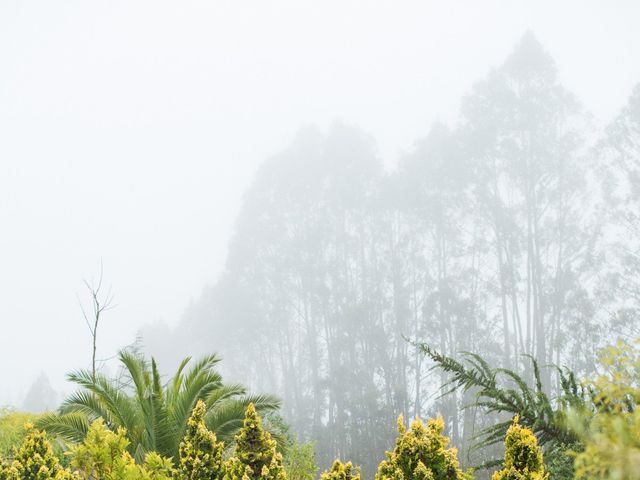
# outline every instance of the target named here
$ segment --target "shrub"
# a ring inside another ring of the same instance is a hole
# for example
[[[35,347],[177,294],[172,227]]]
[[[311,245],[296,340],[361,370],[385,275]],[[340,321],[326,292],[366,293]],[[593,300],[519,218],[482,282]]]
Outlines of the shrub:
[[[68,470],[63,468],[53,450],[52,446],[46,438],[45,433],[34,428],[31,424],[26,425],[26,436],[19,448],[14,450],[13,459],[10,465],[3,468],[2,477],[7,480],[69,480],[76,477]]]
[[[302,443],[292,442],[287,449],[284,458],[284,465],[288,480],[313,480],[318,470],[315,457],[315,447],[313,443]]]
[[[333,464],[330,470],[323,472],[320,477],[320,480],[360,480],[360,472],[359,468],[354,468],[351,462],[344,464],[338,459],[336,459]]]
[[[25,412],[20,412],[7,408],[0,408],[0,457],[8,457],[11,453],[14,447],[18,447],[27,433],[25,425],[29,423],[35,423],[39,415]]]
[[[626,342],[621,340],[600,352],[598,374],[587,383],[594,395],[595,410],[587,411],[576,411],[572,419],[575,430],[579,432],[584,445],[583,451],[577,454],[575,462],[575,479],[586,480],[615,479],[634,480],[640,479],[640,398],[640,338],[634,342]]]
[[[170,459],[164,458],[155,452],[147,453],[143,465],[138,465],[127,450],[129,443],[125,430],[121,428],[114,432],[107,428],[102,419],[97,419],[90,427],[84,442],[72,448],[69,453],[72,467],[76,470],[80,479],[93,480],[171,480],[174,476],[174,469]]]
[[[375,480],[463,480],[469,477],[461,471],[457,457],[457,449],[448,447],[449,439],[443,435],[444,425],[442,418],[429,419],[426,428],[420,419],[414,420],[409,431],[405,426],[401,415],[398,420],[398,437],[396,441],[394,451],[386,453],[387,459],[381,462]]]
[[[543,480],[549,477],[545,473],[542,453],[536,438],[530,429],[519,425],[519,418],[516,414],[512,423],[507,432],[505,440],[505,454],[504,469],[493,474],[492,480]]]
[[[179,472],[181,480],[211,480],[222,479],[225,473],[223,460],[224,444],[217,441],[216,435],[205,427],[204,417],[206,410],[206,405],[199,399],[188,421],[185,435],[179,446]]]
[[[236,443],[235,456],[230,459],[227,466],[228,478],[232,480],[251,480],[255,479],[266,480],[286,480],[286,474],[283,465],[282,455],[276,451],[276,443],[272,438],[270,433],[263,429],[261,420],[253,404],[249,404],[246,410],[243,425],[235,439]]]

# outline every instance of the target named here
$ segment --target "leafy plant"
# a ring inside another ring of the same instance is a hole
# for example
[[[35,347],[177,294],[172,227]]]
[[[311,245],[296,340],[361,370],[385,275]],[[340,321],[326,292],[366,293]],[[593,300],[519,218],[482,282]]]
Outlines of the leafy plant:
[[[26,424],[33,423],[38,419],[38,415],[30,413],[17,411],[7,408],[0,408],[0,457],[8,457],[14,448],[20,445],[27,433]]]
[[[149,452],[145,457],[143,464],[138,465],[127,450],[129,443],[124,429],[120,428],[117,432],[113,432],[106,427],[102,419],[98,419],[91,425],[84,441],[70,450],[71,464],[80,479],[93,480],[173,480],[175,471],[171,459],[162,457],[156,452]]]
[[[519,424],[519,418],[516,414],[512,423],[507,432],[505,440],[505,454],[504,469],[495,473],[492,477],[492,480],[546,480],[548,476],[545,472],[543,460],[543,455],[536,438],[530,429],[523,427]]]
[[[187,423],[186,434],[179,447],[179,475],[182,480],[213,480],[222,479],[225,472],[223,456],[224,450],[224,444],[217,441],[215,434],[208,430],[204,422],[204,416],[206,412],[206,404],[199,399]]]
[[[320,477],[320,480],[360,480],[360,471],[358,467],[354,468],[351,462],[344,464],[338,459],[336,459],[333,464],[331,468],[327,471],[323,472]]]
[[[181,363],[173,377],[163,384],[155,360],[148,361],[143,356],[127,351],[120,351],[119,360],[123,368],[123,376],[119,379],[111,379],[99,373],[94,376],[92,371],[83,370],[69,374],[68,379],[82,388],[66,399],[56,414],[47,414],[37,421],[38,426],[73,443],[82,442],[94,420],[102,418],[106,427],[115,432],[120,428],[124,428],[129,442],[128,450],[138,462],[142,462],[147,452],[156,451],[162,456],[177,458],[179,445],[187,428],[187,421],[198,400],[202,400],[206,407],[204,417],[207,428],[216,433],[217,438],[229,444],[233,442],[233,436],[242,425],[244,409],[251,403],[261,412],[269,412],[278,408],[281,402],[269,395],[247,395],[245,387],[238,384],[224,384],[221,375],[214,369],[221,360],[215,355],[208,355],[197,361],[187,370],[192,358],[187,357]]]
[[[12,462],[8,465],[1,469],[0,476],[7,480],[71,480],[77,478],[68,470],[63,468],[53,450],[43,431],[39,431],[30,424],[26,426],[27,434],[19,448],[15,449]]]
[[[283,465],[282,455],[276,449],[276,443],[269,432],[263,429],[261,420],[253,404],[249,404],[246,410],[243,426],[236,437],[236,448],[233,456],[229,461],[227,467],[227,475],[230,480],[286,480],[286,474]]]
[[[633,343],[621,341],[601,351],[599,355],[600,372],[590,382],[591,389],[594,393],[594,402],[598,409],[577,411],[572,418],[574,427],[584,444],[584,450],[577,454],[575,462],[576,480],[606,480],[610,479],[631,480],[640,480],[640,411],[637,407],[640,400],[640,338]]]
[[[315,445],[312,443],[304,443],[292,442],[286,450],[284,457],[284,465],[288,480],[313,480],[316,476],[318,469],[315,456]]]
[[[447,448],[450,439],[443,435],[444,423],[441,417],[434,419],[429,419],[426,427],[419,418],[412,422],[410,430],[406,430],[402,416],[398,420],[398,434],[394,450],[386,453],[387,459],[381,462],[375,480],[462,480],[470,478],[460,470],[456,448]]]
[[[414,343],[418,348],[435,363],[434,367],[451,374],[450,380],[443,387],[445,395],[457,389],[475,392],[476,398],[471,406],[482,407],[488,412],[507,413],[512,417],[518,415],[522,424],[533,431],[542,446],[549,443],[560,444],[572,444],[578,441],[576,434],[568,424],[567,415],[570,410],[581,409],[589,405],[591,392],[576,379],[575,374],[571,370],[554,367],[557,373],[560,390],[556,398],[551,398],[543,389],[539,365],[533,357],[525,355],[530,361],[533,380],[533,387],[521,376],[509,369],[492,367],[479,354],[462,352],[463,362],[439,353],[424,343]],[[492,425],[478,432],[476,448],[492,445],[501,441],[505,436],[512,422],[508,420]]]

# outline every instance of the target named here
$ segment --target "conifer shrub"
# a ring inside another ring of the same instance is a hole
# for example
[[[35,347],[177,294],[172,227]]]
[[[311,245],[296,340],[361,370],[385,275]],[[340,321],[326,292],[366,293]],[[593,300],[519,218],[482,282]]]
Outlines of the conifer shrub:
[[[465,480],[470,478],[470,474],[464,474],[460,468],[457,456],[457,448],[448,448],[449,438],[443,435],[444,423],[441,417],[434,419],[429,419],[426,427],[419,418],[413,421],[408,431],[401,415],[398,419],[398,435],[393,451],[386,453],[387,459],[380,463],[375,479],[380,480]]]
[[[505,439],[505,454],[504,469],[495,473],[492,477],[492,480],[546,480],[548,476],[545,472],[543,460],[543,455],[536,438],[531,430],[519,424],[519,418],[517,414],[508,430]]]
[[[36,429],[30,424],[25,425],[26,435],[19,448],[15,449],[13,455],[13,461],[9,464],[0,469],[0,478],[7,480],[71,480],[77,477],[62,466],[51,445],[47,439],[44,432]]]
[[[232,480],[286,480],[286,474],[283,465],[282,454],[276,451],[276,443],[269,432],[265,430],[252,402],[246,409],[243,426],[235,438],[236,442],[235,455],[227,462],[227,479]]]
[[[224,446],[223,442],[217,442],[216,434],[207,429],[204,420],[207,405],[199,399],[188,421],[185,435],[179,446],[179,465],[178,470],[181,480],[212,480],[223,479],[225,472],[225,466],[223,458]]]
[[[344,464],[337,458],[330,469],[322,473],[319,480],[360,480],[360,470],[356,466],[355,469],[350,461]]]

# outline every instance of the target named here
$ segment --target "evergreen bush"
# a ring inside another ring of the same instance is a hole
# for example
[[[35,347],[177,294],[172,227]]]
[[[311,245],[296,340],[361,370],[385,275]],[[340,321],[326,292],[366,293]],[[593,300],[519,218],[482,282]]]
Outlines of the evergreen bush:
[[[229,461],[227,465],[227,479],[232,480],[286,480],[286,474],[284,469],[282,456],[276,449],[276,443],[269,432],[265,430],[253,404],[249,404],[246,410],[243,425],[236,437],[236,444],[235,455]]]
[[[464,480],[470,477],[460,469],[456,448],[448,448],[449,438],[443,435],[444,423],[441,417],[428,420],[426,427],[419,418],[413,421],[409,430],[406,430],[402,415],[398,420],[398,434],[394,450],[386,453],[387,459],[381,462],[375,480]]]

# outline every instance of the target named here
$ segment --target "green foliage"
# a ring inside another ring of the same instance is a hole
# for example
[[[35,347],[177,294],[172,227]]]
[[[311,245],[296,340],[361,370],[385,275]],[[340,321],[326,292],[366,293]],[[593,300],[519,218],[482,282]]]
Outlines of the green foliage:
[[[542,451],[539,446],[536,438],[531,430],[519,424],[519,418],[517,415],[513,421],[507,432],[505,440],[505,454],[504,469],[494,474],[491,480],[543,480],[549,477],[545,473]]]
[[[508,413],[512,416],[518,415],[522,423],[532,430],[542,445],[549,442],[573,444],[577,439],[575,434],[566,421],[568,409],[582,408],[589,403],[589,392],[578,381],[571,370],[556,368],[560,390],[559,395],[552,401],[543,389],[538,362],[529,356],[533,378],[533,387],[523,378],[511,370],[503,368],[493,368],[478,354],[463,352],[464,363],[439,353],[424,343],[415,343],[417,347],[435,363],[435,367],[451,375],[451,379],[445,387],[445,395],[459,388],[465,391],[472,389],[476,392],[476,400],[472,406],[484,407],[488,412]],[[509,420],[491,426],[481,431],[477,447],[487,446],[500,442],[512,424]]]
[[[150,452],[146,456],[143,464],[136,464],[135,460],[127,450],[129,443],[126,433],[123,428],[113,432],[106,427],[103,421],[99,418],[90,426],[84,442],[72,448],[69,453],[71,460],[71,465],[80,479],[93,480],[171,480],[174,476],[174,469],[170,459],[164,458],[155,452]]]
[[[286,450],[284,457],[284,466],[288,480],[313,480],[318,470],[315,455],[315,445],[312,443],[303,443],[293,442]]]
[[[338,459],[336,459],[333,464],[330,470],[323,472],[320,477],[320,480],[360,480],[360,472],[359,468],[354,468],[351,462],[344,464]]]
[[[604,349],[599,355],[600,373],[589,383],[594,395],[595,410],[585,410],[576,412],[573,421],[574,428],[578,431],[584,444],[584,451],[577,454],[575,462],[576,479],[602,480],[606,479],[633,480],[640,479],[640,411],[637,407],[640,398],[640,339],[632,343],[618,341],[616,345]]]
[[[255,479],[266,480],[286,480],[286,474],[284,469],[282,455],[276,449],[276,443],[269,432],[263,429],[261,420],[253,404],[249,404],[246,410],[243,425],[236,437],[236,447],[234,456],[229,461],[227,465],[228,479],[233,480],[251,480]]]
[[[184,437],[179,447],[179,472],[181,480],[209,480],[222,479],[225,473],[223,456],[224,450],[224,444],[218,442],[214,433],[208,430],[204,422],[204,416],[206,412],[206,404],[200,400],[196,405],[187,423],[187,429]]]
[[[0,457],[8,457],[11,453],[14,447],[17,447],[22,441],[27,433],[25,425],[29,423],[33,423],[37,420],[39,416],[35,414],[24,412],[20,412],[6,408],[0,408]]]
[[[460,470],[456,448],[447,448],[450,439],[443,435],[444,423],[441,417],[429,419],[426,428],[421,420],[417,419],[412,422],[410,430],[406,429],[401,415],[398,420],[398,434],[394,450],[386,453],[387,459],[381,462],[375,480],[462,480],[469,477]]]
[[[20,447],[14,450],[13,461],[7,466],[3,467],[2,477],[7,480],[71,480],[76,477],[61,465],[43,431],[36,430],[30,423],[26,427],[27,433]]]
[[[106,426],[115,433],[119,428],[125,429],[129,444],[128,450],[138,462],[142,461],[146,453],[155,451],[163,456],[177,458],[179,444],[184,435],[189,417],[198,400],[203,400],[206,406],[205,421],[208,428],[216,433],[217,438],[231,444],[234,435],[242,425],[244,409],[252,402],[260,412],[273,411],[279,407],[279,400],[267,395],[247,395],[244,386],[223,383],[221,375],[214,369],[221,359],[214,355],[205,356],[186,370],[191,358],[185,358],[174,375],[166,384],[162,385],[158,368],[153,358],[150,362],[140,355],[129,351],[121,351],[118,357],[123,368],[123,378],[111,379],[101,374],[93,375],[91,371],[84,370],[70,374],[67,378],[80,386],[81,390],[68,397],[61,406],[58,414],[46,414],[37,422],[38,426],[70,442],[78,443],[83,441],[92,421],[102,417]]]

